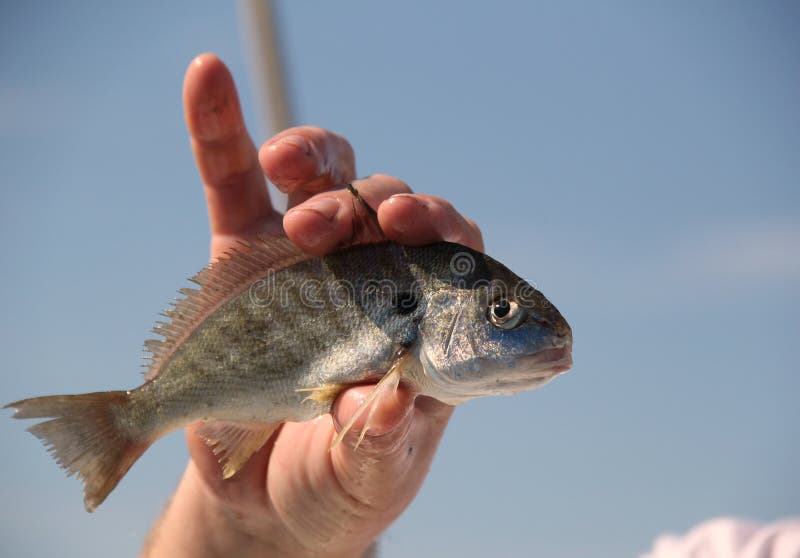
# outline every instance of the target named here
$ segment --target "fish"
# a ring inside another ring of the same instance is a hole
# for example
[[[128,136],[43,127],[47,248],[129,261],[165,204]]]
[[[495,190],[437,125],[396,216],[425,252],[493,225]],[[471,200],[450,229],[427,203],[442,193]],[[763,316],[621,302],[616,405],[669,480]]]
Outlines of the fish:
[[[482,396],[514,394],[539,387],[572,367],[572,328],[540,291],[489,256],[457,243],[439,242],[414,248],[383,240],[354,245],[320,258],[304,254],[283,234],[269,234],[238,245],[190,279],[198,288],[184,288],[152,331],[162,338],[145,341],[149,360],[144,383],[135,389],[28,398],[8,404],[17,419],[48,419],[27,429],[42,441],[60,466],[83,482],[85,510],[92,512],[99,506],[151,444],[171,431],[201,422],[198,432],[219,458],[224,479],[234,475],[283,422],[302,422],[330,412],[337,395],[350,386],[378,383],[330,445],[335,446],[363,412],[368,414],[358,444],[369,428],[371,413],[380,397],[402,384],[417,393],[454,406]]]

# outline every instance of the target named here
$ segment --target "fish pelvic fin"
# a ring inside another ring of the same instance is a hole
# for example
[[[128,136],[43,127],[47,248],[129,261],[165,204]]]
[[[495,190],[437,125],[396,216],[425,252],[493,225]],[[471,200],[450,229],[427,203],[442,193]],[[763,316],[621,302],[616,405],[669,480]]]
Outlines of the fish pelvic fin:
[[[299,388],[294,391],[299,393],[308,392],[309,394],[303,400],[303,402],[310,401],[321,403],[326,403],[332,405],[339,394],[349,386],[346,384],[340,384],[324,384],[320,386],[305,388]]]
[[[125,391],[110,391],[75,395],[61,395],[30,398],[8,404],[4,408],[16,409],[13,419],[50,418],[26,429],[40,439],[60,466],[66,470],[69,476],[77,475],[84,485],[84,503],[87,511],[92,512],[102,503],[134,463],[153,441],[132,439],[120,425],[119,418],[129,403],[130,395]]]
[[[362,402],[350,418],[333,439],[329,447],[329,451],[336,447],[353,427],[360,416],[367,410],[367,416],[363,427],[360,431],[354,450],[358,449],[371,426],[372,420],[379,401],[387,395],[394,394],[398,387],[401,378],[403,363],[408,354],[403,350],[398,353],[395,360],[387,373],[383,375],[373,389]]]
[[[237,473],[255,452],[259,450],[267,441],[279,424],[226,422],[222,421],[206,421],[196,432],[210,447],[217,457],[222,468],[223,479],[228,479]]]

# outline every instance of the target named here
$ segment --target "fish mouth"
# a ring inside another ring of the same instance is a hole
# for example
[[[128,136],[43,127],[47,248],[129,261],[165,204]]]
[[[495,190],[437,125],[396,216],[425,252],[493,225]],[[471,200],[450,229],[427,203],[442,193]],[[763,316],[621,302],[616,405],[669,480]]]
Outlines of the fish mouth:
[[[564,373],[571,369],[573,363],[572,356],[572,345],[568,344],[560,347],[540,351],[532,355],[519,358],[520,363],[528,370],[538,373],[544,373],[554,376]]]
[[[423,368],[427,376],[433,380],[437,387],[434,397],[447,404],[456,405],[475,398],[493,395],[511,395],[536,389],[546,384],[559,375],[569,370],[572,366],[572,344],[568,341],[562,344],[530,354],[512,357],[502,361],[483,361],[479,367],[481,377],[462,380],[440,372],[433,366],[426,364],[423,353]]]
[[[559,375],[569,370],[572,366],[571,344],[566,344],[562,346],[543,350],[533,354],[517,357],[514,361],[511,369],[506,368],[504,374],[500,377],[489,374],[490,381],[476,389],[474,385],[472,389],[474,396],[495,395],[511,395],[536,389],[548,383]]]

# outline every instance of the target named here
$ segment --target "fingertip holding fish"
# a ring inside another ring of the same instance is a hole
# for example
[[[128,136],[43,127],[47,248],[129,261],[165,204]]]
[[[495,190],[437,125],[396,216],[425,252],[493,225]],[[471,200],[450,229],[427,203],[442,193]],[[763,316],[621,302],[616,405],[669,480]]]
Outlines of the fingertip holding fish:
[[[289,236],[305,249],[321,249],[326,250],[338,243],[337,232],[342,227],[335,221],[341,206],[337,199],[330,197],[322,197],[320,198],[313,198],[292,209],[285,214],[283,220],[284,228]]]
[[[426,216],[422,213],[427,213],[428,207],[425,201],[412,194],[403,193],[393,195],[383,205],[381,212],[383,216],[382,222],[383,226],[398,234],[403,235],[414,230],[420,220]]]
[[[376,435],[380,435],[392,429],[386,422],[392,417],[390,404],[397,403],[396,394],[404,367],[408,358],[407,351],[401,349],[393,361],[389,370],[382,376],[378,382],[360,402],[334,438],[330,447],[332,449],[341,442],[347,432],[355,427],[363,413],[367,413],[360,427],[358,439],[355,445],[355,450],[361,444],[367,432],[371,430]],[[360,396],[358,389],[352,391],[356,397]],[[334,409],[333,417],[337,417],[339,413]],[[380,409],[382,414],[376,416],[376,412]]]

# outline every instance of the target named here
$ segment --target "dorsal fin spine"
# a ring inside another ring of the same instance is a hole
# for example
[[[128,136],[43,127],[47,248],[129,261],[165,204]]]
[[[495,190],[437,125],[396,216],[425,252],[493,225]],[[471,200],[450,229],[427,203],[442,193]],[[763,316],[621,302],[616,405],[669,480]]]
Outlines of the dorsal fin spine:
[[[145,342],[145,350],[150,353],[151,362],[145,375],[148,381],[156,378],[177,349],[207,317],[223,304],[240,293],[255,281],[269,274],[311,258],[294,246],[285,236],[265,235],[256,238],[252,243],[240,242],[189,280],[200,285],[200,289],[185,287],[178,291],[186,297],[174,300],[171,304],[174,308],[165,312],[168,321],[157,321],[152,331],[165,338],[162,340],[149,340]]]

